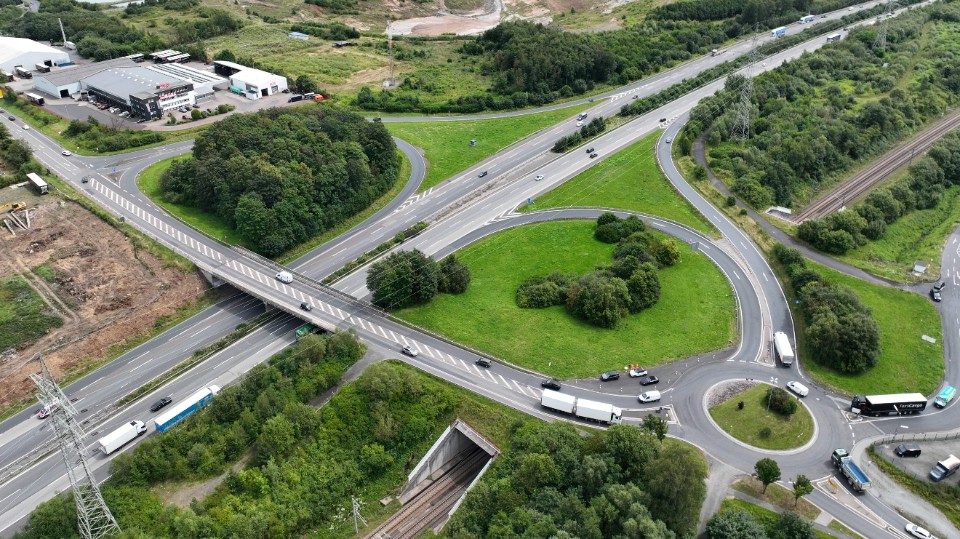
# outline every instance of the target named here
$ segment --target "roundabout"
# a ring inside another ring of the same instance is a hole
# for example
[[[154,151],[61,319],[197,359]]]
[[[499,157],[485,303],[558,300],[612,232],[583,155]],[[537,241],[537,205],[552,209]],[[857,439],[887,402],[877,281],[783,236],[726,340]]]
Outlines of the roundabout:
[[[770,392],[775,386],[757,381],[736,380],[719,383],[710,388],[704,398],[704,405],[716,428],[738,443],[773,454],[789,455],[803,450],[812,443],[817,434],[817,426],[813,417],[802,401],[786,395],[794,405],[794,412],[790,414],[781,413],[771,408]]]

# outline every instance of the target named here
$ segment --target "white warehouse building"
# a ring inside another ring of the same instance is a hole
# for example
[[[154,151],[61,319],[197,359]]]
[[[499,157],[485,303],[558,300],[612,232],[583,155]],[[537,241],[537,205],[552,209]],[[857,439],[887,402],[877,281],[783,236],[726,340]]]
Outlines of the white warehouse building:
[[[67,52],[28,39],[9,37],[0,37],[0,70],[9,73],[13,73],[15,68],[19,66],[28,71],[35,71],[38,64],[52,67],[70,63],[70,58]]]
[[[230,84],[230,91],[252,100],[287,91],[288,85],[285,77],[227,61],[214,61],[214,69],[217,74],[229,78]]]

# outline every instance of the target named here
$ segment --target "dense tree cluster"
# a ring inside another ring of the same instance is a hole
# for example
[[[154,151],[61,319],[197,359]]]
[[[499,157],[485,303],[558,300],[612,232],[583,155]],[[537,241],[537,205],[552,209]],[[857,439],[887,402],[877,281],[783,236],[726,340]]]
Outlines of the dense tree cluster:
[[[853,207],[853,211],[835,212],[822,219],[812,219],[801,224],[797,231],[798,237],[824,252],[841,255],[872,240],[878,240],[884,236],[887,226],[895,222],[901,217],[916,210],[935,208],[942,200],[946,189],[960,183],[960,133],[952,132],[945,135],[933,145],[927,155],[909,167],[909,176],[888,187],[878,189],[870,193],[864,200]]]
[[[263,255],[274,256],[356,214],[389,189],[397,179],[400,161],[393,141],[381,122],[366,122],[360,115],[321,108],[303,108],[295,110],[271,109],[248,115],[233,115],[211,126],[196,138],[192,159],[178,160],[159,178],[164,200],[190,205],[215,214],[237,229],[247,242]]]
[[[530,422],[515,430],[511,443],[480,483],[474,487],[443,532],[444,536],[456,539],[472,537],[580,537],[586,539],[600,539],[606,537],[644,537],[650,539],[668,539],[691,536],[695,533],[700,507],[705,494],[705,467],[700,454],[689,446],[662,447],[655,434],[635,426],[615,425],[607,431],[581,436],[573,426],[561,422],[549,423]]]
[[[430,257],[415,249],[408,251],[399,251],[372,265],[367,276],[367,286],[373,296],[372,303],[386,309],[396,309],[430,302],[439,293],[459,294],[466,291],[472,278],[468,267],[451,255],[442,260],[439,264]]]
[[[8,186],[26,179],[26,174],[30,172],[36,172],[40,171],[40,166],[33,158],[32,150],[27,143],[21,140],[12,138],[5,126],[0,125],[0,159],[9,170],[15,171],[15,174],[0,175],[0,188]]]
[[[100,152],[118,151],[161,142],[165,139],[162,133],[151,131],[138,131],[127,129],[118,129],[100,124],[95,118],[91,117],[87,120],[72,120],[63,134],[68,137],[76,139],[80,145],[90,148],[95,148]]]
[[[737,110],[728,104],[738,99],[745,79],[736,75],[727,79],[726,89],[700,103],[693,111],[688,135],[694,137],[706,133],[713,165],[731,179],[733,191],[751,205],[761,208],[774,204],[791,207],[795,197],[805,197],[857,163],[888,150],[896,142],[957,102],[960,80],[953,43],[943,33],[922,50],[918,45],[921,29],[934,18],[960,9],[955,3],[932,8],[917,9],[890,21],[886,49],[883,55],[870,50],[876,36],[873,26],[853,32],[852,36],[755,78],[752,95],[754,106],[749,140],[744,144],[722,144],[730,140]],[[922,70],[912,68],[919,63],[926,67]]]
[[[812,539],[816,537],[812,524],[793,512],[787,511],[782,513],[766,528],[754,518],[753,514],[741,509],[729,509],[716,513],[706,524],[706,538],[711,539]]]
[[[843,373],[855,374],[864,372],[876,364],[879,354],[880,334],[871,309],[862,303],[854,291],[848,287],[827,282],[816,272],[806,267],[804,258],[799,251],[777,243],[773,250],[774,257],[783,265],[790,279],[790,284],[799,300],[806,324],[805,336],[813,358],[819,363]]]
[[[584,276],[559,272],[544,276],[533,276],[522,282],[516,291],[516,304],[522,308],[542,308],[565,305],[569,312],[600,327],[614,328],[629,314],[639,312],[656,304],[660,296],[660,284],[657,268],[671,266],[680,262],[680,251],[671,240],[662,240],[646,230],[644,223],[633,215],[623,220],[611,213],[605,213],[598,218],[594,234],[595,238],[606,243],[617,243],[612,264]]]
[[[779,387],[769,387],[766,394],[765,400],[770,409],[780,414],[787,416],[795,414],[799,406],[795,398],[790,395],[787,391]]]

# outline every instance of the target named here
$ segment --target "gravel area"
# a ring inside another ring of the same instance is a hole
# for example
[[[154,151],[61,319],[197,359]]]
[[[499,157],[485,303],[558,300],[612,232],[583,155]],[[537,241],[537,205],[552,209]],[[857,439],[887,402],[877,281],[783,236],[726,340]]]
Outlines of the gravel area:
[[[707,396],[707,407],[711,408],[724,402],[759,383],[758,381],[752,380],[733,380],[716,385],[711,388]]]

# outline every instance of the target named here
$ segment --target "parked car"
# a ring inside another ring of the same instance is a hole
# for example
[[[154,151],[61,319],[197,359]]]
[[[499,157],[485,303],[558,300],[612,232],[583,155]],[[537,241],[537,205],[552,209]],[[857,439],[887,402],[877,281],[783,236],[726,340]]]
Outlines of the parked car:
[[[557,380],[553,379],[546,379],[541,382],[541,387],[552,390],[559,391],[561,388],[561,384]]]
[[[921,449],[918,445],[914,444],[899,444],[895,449],[895,454],[900,457],[919,457],[922,453]]]
[[[172,399],[169,397],[164,397],[152,404],[149,411],[156,412],[163,408],[172,402]]]
[[[638,398],[639,402],[643,403],[647,403],[659,401],[661,398],[661,393],[658,391],[648,391],[650,392],[645,392],[639,395]]]
[[[312,310],[313,306],[306,302],[302,302],[300,305],[300,309],[301,309],[308,312]]]
[[[419,353],[417,349],[410,347],[412,346],[404,346],[402,349],[402,353],[411,357],[417,357]]]
[[[935,302],[941,302],[942,298],[941,291],[935,289],[931,289],[930,293],[931,299]]]
[[[640,368],[634,369],[629,369],[629,376],[635,378],[644,377],[642,376],[647,376],[648,372],[646,369]]]
[[[600,380],[606,382],[604,381],[609,381],[618,380],[621,374],[617,371],[609,371],[600,375]]]
[[[488,368],[492,365],[492,364],[491,360],[487,358],[482,357],[475,360],[475,364],[481,367]]]
[[[805,397],[809,392],[808,388],[802,384],[796,381],[791,381],[786,384],[787,388],[794,392],[796,394],[801,397]]]
[[[656,376],[650,375],[640,379],[640,385],[646,386],[647,385],[651,385],[658,384],[659,380]]]

